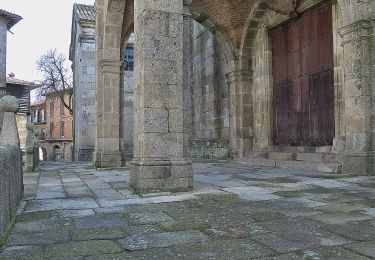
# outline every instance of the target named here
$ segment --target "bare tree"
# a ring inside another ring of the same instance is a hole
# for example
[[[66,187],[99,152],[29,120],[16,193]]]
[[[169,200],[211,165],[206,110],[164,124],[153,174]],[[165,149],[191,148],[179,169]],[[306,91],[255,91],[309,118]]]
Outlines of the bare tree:
[[[39,89],[38,95],[41,96],[51,95],[56,97],[60,99],[65,108],[69,110],[70,114],[73,115],[73,109],[72,98],[73,94],[72,87],[73,89],[72,81],[71,70],[66,67],[66,58],[55,50],[49,50],[48,52],[41,56],[37,63],[38,71],[42,73],[43,79],[38,83],[42,86]],[[69,94],[69,101],[64,100],[67,93]]]

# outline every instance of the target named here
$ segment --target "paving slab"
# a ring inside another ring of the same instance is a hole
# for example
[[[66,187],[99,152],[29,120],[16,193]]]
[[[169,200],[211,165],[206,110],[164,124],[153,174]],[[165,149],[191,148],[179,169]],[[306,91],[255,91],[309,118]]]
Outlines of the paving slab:
[[[121,252],[120,246],[116,243],[112,241],[108,240],[93,240],[89,241],[69,242],[56,245],[47,246],[44,251],[44,259],[70,259],[73,257],[79,257],[90,256],[95,255],[116,253]]]
[[[92,198],[80,198],[76,199],[55,199],[39,200],[35,200],[31,201],[27,204],[26,211],[30,212],[43,211],[65,209],[91,209],[99,207],[95,200]]]
[[[196,177],[194,191],[186,193],[148,194],[144,197],[135,195],[129,190],[129,170],[123,171],[112,170],[96,171],[88,164],[65,162],[44,162],[37,173],[25,173],[25,198],[22,203],[26,206],[20,210],[9,238],[0,254],[0,259],[103,259],[277,259],[359,259],[374,258],[375,220],[374,212],[375,204],[375,176],[363,178],[338,175],[322,174],[310,171],[254,167],[221,162],[197,163],[193,165]]]
[[[208,239],[204,234],[198,231],[180,231],[176,232],[169,232],[139,236],[131,236],[127,238],[118,241],[123,248],[127,250],[133,251],[142,250],[153,248],[161,248],[174,246],[183,244],[192,243],[201,243],[207,241]]]

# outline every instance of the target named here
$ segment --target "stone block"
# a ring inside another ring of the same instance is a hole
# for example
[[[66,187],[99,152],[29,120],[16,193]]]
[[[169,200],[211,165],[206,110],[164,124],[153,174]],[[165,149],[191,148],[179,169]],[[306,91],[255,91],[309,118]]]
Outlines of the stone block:
[[[375,175],[375,154],[373,153],[355,153],[351,154],[348,154],[344,155],[342,160],[343,162],[343,169],[342,169],[344,174],[359,175]]]
[[[169,131],[169,126],[168,121],[169,119],[168,114],[169,116],[169,111],[165,109],[148,108],[144,108],[144,132],[147,133],[168,133]]]
[[[135,9],[139,12],[150,10],[169,13],[175,13],[182,14],[183,4],[183,0],[158,0],[152,1],[144,0],[140,0],[135,2]]]

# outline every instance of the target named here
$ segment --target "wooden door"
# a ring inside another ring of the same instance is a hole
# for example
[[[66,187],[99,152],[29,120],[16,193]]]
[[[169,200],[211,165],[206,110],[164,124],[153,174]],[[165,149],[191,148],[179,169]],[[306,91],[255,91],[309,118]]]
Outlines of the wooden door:
[[[334,124],[333,103],[334,99],[333,78],[333,44],[332,21],[332,10],[331,5],[324,5],[305,12],[301,16],[271,30],[271,35],[273,58],[274,106],[274,140],[276,145],[304,145],[309,146],[332,145],[334,134]]]

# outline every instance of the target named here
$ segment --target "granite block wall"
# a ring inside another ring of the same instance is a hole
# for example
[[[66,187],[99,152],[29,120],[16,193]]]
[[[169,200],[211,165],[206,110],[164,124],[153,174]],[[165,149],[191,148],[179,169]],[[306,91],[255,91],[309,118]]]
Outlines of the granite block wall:
[[[0,146],[0,240],[3,236],[7,228],[11,222],[15,215],[20,201],[22,197],[23,192],[22,171],[21,154],[19,148],[11,146]]]
[[[229,91],[225,76],[225,59],[214,36],[210,32],[197,22],[193,22],[192,64],[191,95],[192,104],[190,113],[192,124],[190,140],[190,153],[193,158],[223,158],[227,157],[229,150]]]

